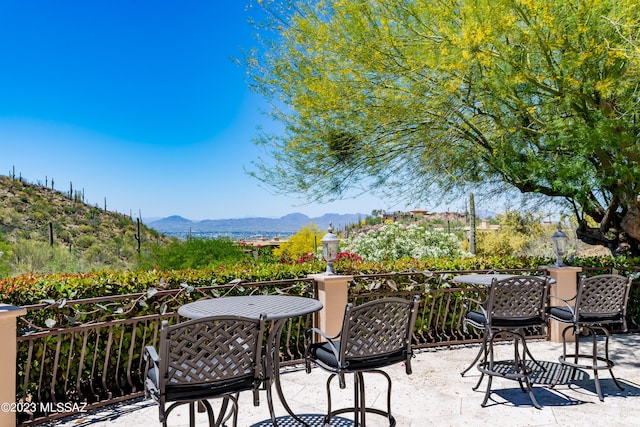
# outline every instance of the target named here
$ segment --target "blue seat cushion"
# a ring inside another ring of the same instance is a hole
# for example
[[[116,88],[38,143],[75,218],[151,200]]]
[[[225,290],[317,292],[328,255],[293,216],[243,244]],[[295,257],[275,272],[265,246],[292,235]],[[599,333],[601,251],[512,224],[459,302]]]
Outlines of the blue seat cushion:
[[[480,327],[487,327],[487,320],[483,313],[479,311],[471,311],[467,313],[466,312],[465,318],[475,326]]]
[[[320,362],[329,367],[337,370],[340,369],[347,371],[363,371],[380,368],[400,362],[407,359],[407,351],[404,349],[391,353],[361,358],[347,358],[346,362],[344,366],[339,366],[339,363],[331,349],[332,345],[327,342],[312,344],[309,348],[310,357]],[[335,341],[335,345],[339,348],[340,343]]]
[[[534,317],[511,318],[507,318],[493,317],[492,322],[492,328],[501,328],[514,329],[526,327],[537,326],[545,323],[545,322],[542,316],[532,316]],[[488,328],[488,321],[482,312],[478,311],[471,311],[466,314],[466,318],[474,325],[480,327]]]
[[[549,314],[557,320],[569,323],[573,323],[573,314],[571,310],[567,307],[564,306],[554,307],[553,306],[549,308]]]
[[[622,313],[616,312],[618,313],[587,313],[579,314],[577,321],[577,323],[584,324],[611,323],[622,322],[623,318]],[[565,306],[560,306],[558,307],[550,307],[549,314],[560,321],[568,323],[574,323],[574,318],[571,309]]]
[[[228,380],[203,383],[187,384],[165,384],[165,397],[167,401],[192,400],[197,400],[217,397],[227,394],[233,394],[237,392],[253,389],[256,381],[252,375]],[[159,391],[158,373],[157,369],[150,369],[147,376],[147,384],[156,390],[151,392],[157,394]]]

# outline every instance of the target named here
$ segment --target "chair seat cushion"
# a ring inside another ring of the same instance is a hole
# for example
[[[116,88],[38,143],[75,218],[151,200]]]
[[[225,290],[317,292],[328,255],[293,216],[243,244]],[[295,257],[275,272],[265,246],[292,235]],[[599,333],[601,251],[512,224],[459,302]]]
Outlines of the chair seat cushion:
[[[492,325],[493,328],[503,328],[514,329],[528,327],[539,326],[545,324],[545,319],[541,316],[534,316],[532,317],[512,318],[506,319],[502,319],[495,317],[493,318]]]
[[[609,323],[613,323],[622,322],[623,318],[622,313],[579,313],[577,323],[586,324]],[[549,314],[557,320],[568,323],[573,323],[574,321],[572,310],[567,307],[561,306],[559,307],[550,307]]]
[[[407,359],[407,351],[403,349],[395,352],[376,356],[359,358],[348,358],[344,366],[340,366],[332,350],[332,345],[326,342],[309,345],[309,354],[312,359],[316,360],[330,368],[337,369],[341,368],[348,372],[364,371],[372,369],[376,369],[394,364],[403,361]],[[340,342],[335,342],[336,347],[339,348]]]
[[[534,317],[511,318],[505,319],[497,317],[493,317],[492,322],[492,328],[506,328],[513,329],[534,326],[538,326],[545,323],[545,322],[542,316],[532,316]],[[465,315],[468,321],[475,326],[484,328],[488,327],[488,323],[484,314],[479,311],[470,311]]]
[[[573,315],[572,311],[568,307],[562,306],[557,307],[551,306],[553,307],[549,307],[549,315],[558,320],[569,323],[573,323]]]
[[[487,326],[487,320],[485,316],[482,312],[478,311],[469,311],[465,316],[467,320],[475,326],[477,327],[481,327],[486,328]]]
[[[215,397],[247,390],[253,389],[255,385],[255,380],[253,376],[245,376],[247,377],[236,378],[228,380],[204,383],[184,384],[175,385],[169,384],[165,384],[165,397],[168,401],[191,400],[195,400]],[[156,390],[159,390],[158,373],[157,369],[150,369],[147,376],[148,383],[150,382]]]

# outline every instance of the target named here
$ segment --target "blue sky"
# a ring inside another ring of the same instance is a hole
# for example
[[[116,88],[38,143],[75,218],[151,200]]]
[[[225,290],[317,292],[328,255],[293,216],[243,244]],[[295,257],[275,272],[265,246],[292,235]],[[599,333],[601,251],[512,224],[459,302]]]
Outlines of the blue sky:
[[[90,0],[37,1],[33,0],[2,0],[0,8],[0,174],[7,175],[14,169],[30,182],[53,182],[57,190],[84,190],[86,201],[109,209],[145,218],[179,215],[193,220],[263,216],[277,217],[298,211],[314,217],[327,213],[369,213],[374,209],[392,210],[414,208],[387,202],[371,195],[325,204],[307,204],[298,196],[277,196],[243,171],[260,155],[252,140],[258,128],[277,129],[264,114],[265,102],[247,89],[244,69],[231,61],[253,45],[252,28],[247,22],[247,0]]]

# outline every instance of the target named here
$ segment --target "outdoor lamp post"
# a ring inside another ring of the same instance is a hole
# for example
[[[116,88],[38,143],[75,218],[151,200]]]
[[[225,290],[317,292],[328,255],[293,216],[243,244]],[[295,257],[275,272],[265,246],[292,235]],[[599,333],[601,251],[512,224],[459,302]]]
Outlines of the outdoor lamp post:
[[[555,267],[561,267],[565,266],[561,258],[566,254],[566,247],[568,239],[567,235],[562,231],[561,227],[561,223],[559,221],[557,231],[553,234],[551,238],[553,242],[556,255],[556,262]]]
[[[325,274],[335,274],[333,266],[333,262],[337,260],[339,240],[335,234],[333,234],[333,226],[330,222],[327,234],[323,237],[321,241],[323,246],[323,255],[327,265]]]

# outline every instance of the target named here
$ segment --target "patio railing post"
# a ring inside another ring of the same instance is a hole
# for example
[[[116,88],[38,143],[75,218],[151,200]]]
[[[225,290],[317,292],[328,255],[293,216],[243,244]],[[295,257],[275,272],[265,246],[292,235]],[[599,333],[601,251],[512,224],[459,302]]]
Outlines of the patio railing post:
[[[0,340],[3,344],[3,349],[0,353],[0,376],[3,380],[3,384],[0,388],[0,425],[5,426],[16,426],[16,374],[17,352],[17,317],[26,314],[26,309],[10,305],[0,304]]]
[[[315,280],[318,293],[318,299],[323,305],[323,309],[317,314],[316,319],[317,323],[314,326],[331,335],[336,335],[340,330],[344,316],[345,307],[348,301],[348,284],[353,278],[353,276],[333,274],[315,274],[308,277]]]
[[[549,295],[565,299],[569,299],[576,296],[578,275],[583,269],[579,267],[569,267],[565,266],[561,267],[550,266],[545,268],[549,271],[549,276],[557,282],[551,285]],[[567,325],[550,319],[549,331],[550,341],[562,343],[562,331]],[[556,298],[550,298],[550,305],[555,306],[560,306],[564,304]],[[567,337],[566,341],[570,342],[575,340],[573,333],[567,333]]]

